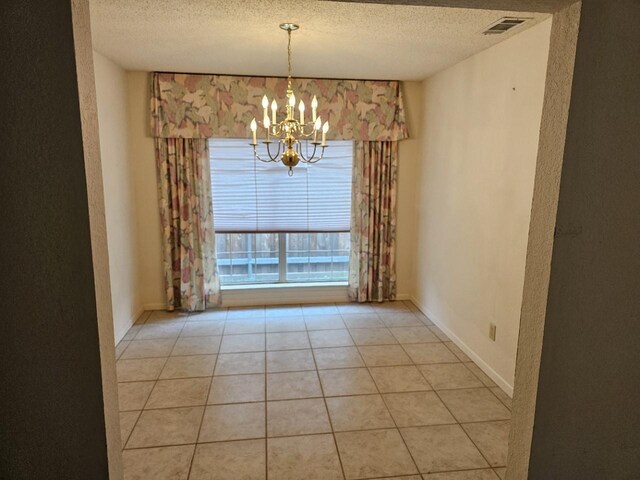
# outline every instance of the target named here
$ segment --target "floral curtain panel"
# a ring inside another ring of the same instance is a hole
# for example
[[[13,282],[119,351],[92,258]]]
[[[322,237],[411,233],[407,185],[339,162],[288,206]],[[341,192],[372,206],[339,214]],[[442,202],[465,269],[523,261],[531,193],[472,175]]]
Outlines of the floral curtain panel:
[[[276,78],[166,73],[153,73],[151,89],[151,132],[155,139],[164,245],[165,280],[168,309],[201,310],[220,303],[219,280],[216,269],[214,232],[209,173],[208,138],[247,138],[250,120],[263,117],[262,95],[282,100],[286,97],[287,78]],[[397,168],[397,141],[408,137],[400,85],[398,81],[381,81],[293,79],[293,87],[297,97],[309,105],[314,95],[319,99],[318,115],[330,122],[329,139],[354,141],[356,145],[353,172],[350,272],[350,297],[358,302],[394,300],[396,293],[395,258]]]
[[[168,310],[181,309],[189,311],[202,310],[219,304],[219,280],[216,269],[215,248],[209,169],[208,142],[204,139],[155,138],[159,198],[163,241],[163,257]]]
[[[396,235],[396,211],[398,148],[397,142],[387,141],[356,142],[353,169],[351,243],[349,285],[349,292],[351,300],[359,302],[394,300],[396,295],[396,264],[395,257]]]
[[[204,138],[219,137],[244,138],[249,136],[248,126],[252,118],[263,119],[261,100],[265,94],[271,99],[285,99],[287,84],[287,78],[165,73],[154,73],[152,79],[151,106],[151,131],[155,138]],[[309,105],[315,94],[319,101],[318,115],[331,123],[328,138],[336,140],[379,141],[397,141],[408,137],[400,85],[398,81],[293,79],[293,88],[297,97]]]

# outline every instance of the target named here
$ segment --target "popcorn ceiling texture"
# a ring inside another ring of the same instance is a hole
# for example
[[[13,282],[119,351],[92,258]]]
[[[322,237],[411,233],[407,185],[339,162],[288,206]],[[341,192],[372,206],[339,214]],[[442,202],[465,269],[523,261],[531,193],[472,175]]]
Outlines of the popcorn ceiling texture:
[[[575,2],[572,0],[474,0],[470,2],[469,0],[326,0],[328,1],[361,3],[384,4],[411,5],[426,5],[444,7],[459,7],[479,9],[491,9],[495,10],[512,9],[522,12],[556,12],[569,5]]]
[[[286,74],[286,34],[277,27],[284,21],[300,23],[301,29],[293,34],[293,72],[296,77],[416,80],[421,80],[542,21],[548,14],[435,7],[343,3],[306,0],[276,0],[232,2],[221,0],[150,0],[133,2],[126,0],[91,0],[91,18],[94,48],[128,70],[279,76]],[[511,32],[496,36],[486,36],[478,33],[502,16],[524,16],[534,18]]]

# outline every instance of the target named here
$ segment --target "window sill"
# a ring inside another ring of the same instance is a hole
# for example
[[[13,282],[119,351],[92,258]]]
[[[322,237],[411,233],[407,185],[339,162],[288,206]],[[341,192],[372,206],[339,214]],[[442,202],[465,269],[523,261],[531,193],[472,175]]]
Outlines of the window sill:
[[[225,285],[221,286],[221,291],[250,290],[284,289],[291,288],[306,288],[329,287],[339,287],[348,286],[348,282],[344,281],[340,282],[316,282],[294,283],[247,284],[231,285]]]

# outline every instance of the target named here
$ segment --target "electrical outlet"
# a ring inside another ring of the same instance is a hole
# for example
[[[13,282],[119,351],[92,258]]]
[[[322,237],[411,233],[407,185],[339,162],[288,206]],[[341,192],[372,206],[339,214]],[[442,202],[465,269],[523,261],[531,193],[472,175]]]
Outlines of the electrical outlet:
[[[496,330],[497,328],[495,324],[494,323],[490,323],[489,328],[489,338],[493,341],[497,340],[496,339]]]

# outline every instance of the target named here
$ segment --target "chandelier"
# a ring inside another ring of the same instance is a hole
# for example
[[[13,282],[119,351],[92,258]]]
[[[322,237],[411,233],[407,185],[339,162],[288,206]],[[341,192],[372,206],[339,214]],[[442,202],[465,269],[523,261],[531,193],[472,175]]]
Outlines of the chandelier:
[[[329,129],[328,121],[323,124],[321,117],[317,115],[318,102],[315,95],[311,103],[312,113],[310,121],[305,122],[305,104],[301,99],[298,105],[298,119],[295,114],[296,98],[292,89],[291,64],[291,34],[300,27],[292,23],[284,23],[279,26],[288,33],[288,84],[286,96],[286,118],[278,122],[277,117],[278,104],[274,98],[271,103],[271,117],[269,117],[269,99],[265,94],[262,99],[263,115],[263,121],[258,123],[254,117],[249,126],[252,132],[252,145],[255,159],[265,162],[276,162],[281,161],[289,170],[289,176],[293,175],[293,168],[300,162],[309,164],[317,162],[323,158],[326,142],[326,134]],[[257,151],[257,135],[258,125],[264,128],[266,138],[262,142],[266,147],[267,158],[261,157]],[[277,147],[272,147],[276,152],[272,152],[271,143],[277,143]],[[300,140],[305,140],[304,149]],[[321,147],[318,156],[318,147]],[[309,142],[313,148],[309,148]]]

